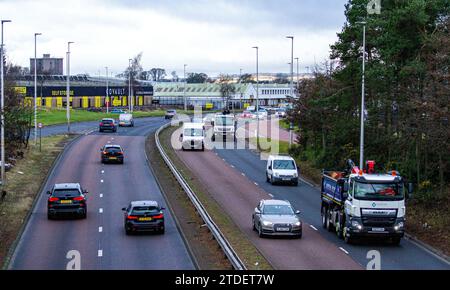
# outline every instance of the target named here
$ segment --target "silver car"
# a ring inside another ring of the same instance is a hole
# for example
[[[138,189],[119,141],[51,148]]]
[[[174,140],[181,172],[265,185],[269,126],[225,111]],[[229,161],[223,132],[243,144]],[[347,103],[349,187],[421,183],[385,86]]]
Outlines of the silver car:
[[[289,201],[279,200],[261,200],[257,207],[255,209],[252,217],[253,225],[253,229],[258,232],[260,237],[267,235],[294,236],[298,238],[302,238],[302,223],[299,218],[300,211],[295,211],[292,207]]]

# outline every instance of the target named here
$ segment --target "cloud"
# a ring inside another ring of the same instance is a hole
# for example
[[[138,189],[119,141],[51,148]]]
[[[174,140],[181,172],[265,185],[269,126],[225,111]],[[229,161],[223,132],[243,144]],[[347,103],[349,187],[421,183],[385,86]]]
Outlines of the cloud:
[[[273,72],[287,71],[290,54],[290,40],[286,39],[286,35],[295,35],[295,56],[299,57],[303,67],[312,64],[315,57],[318,61],[329,56],[329,47],[336,39],[336,34],[344,22],[344,0],[315,1],[311,0],[301,1],[287,0],[267,1],[242,0],[190,1],[186,0],[170,1],[159,0],[147,1],[142,0],[124,1],[89,0],[71,1],[49,0],[43,1],[13,0],[0,2],[0,11],[8,11],[1,16],[14,21],[5,25],[5,43],[9,53],[10,60],[23,66],[29,66],[29,58],[34,55],[34,32],[40,32],[44,34],[38,38],[38,56],[47,53],[64,58],[67,48],[67,40],[76,42],[71,46],[71,69],[75,73],[103,74],[107,65],[114,74],[124,70],[130,58],[143,51],[143,65],[146,70],[152,67],[163,67],[169,72],[176,70],[180,76],[184,63],[188,64],[188,71],[202,71],[210,74],[227,73],[237,73],[241,67],[246,72],[254,72],[255,53],[251,46],[259,45],[260,49],[260,63],[261,71]]]

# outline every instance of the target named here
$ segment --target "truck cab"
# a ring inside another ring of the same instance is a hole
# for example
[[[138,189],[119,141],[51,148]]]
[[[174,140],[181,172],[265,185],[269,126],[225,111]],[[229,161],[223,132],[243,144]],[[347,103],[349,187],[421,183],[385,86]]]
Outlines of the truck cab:
[[[350,173],[334,171],[324,171],[322,181],[322,202],[321,211],[323,227],[330,231],[334,231],[348,243],[359,237],[374,237],[391,240],[395,244],[399,244],[401,239],[404,235],[406,207],[405,200],[407,193],[412,191],[412,185],[407,188],[403,178],[395,170],[388,173],[368,173],[354,167]]]
[[[236,141],[236,123],[235,118],[233,115],[227,114],[219,114],[221,115],[216,115],[212,124],[213,128],[212,142],[213,141],[214,143],[217,137],[221,137],[223,141],[225,141],[229,138],[233,138],[234,141]]]
[[[204,151],[205,146],[204,145],[204,140],[205,136],[204,127],[202,123],[184,123],[180,137],[182,144],[182,150],[199,150]]]

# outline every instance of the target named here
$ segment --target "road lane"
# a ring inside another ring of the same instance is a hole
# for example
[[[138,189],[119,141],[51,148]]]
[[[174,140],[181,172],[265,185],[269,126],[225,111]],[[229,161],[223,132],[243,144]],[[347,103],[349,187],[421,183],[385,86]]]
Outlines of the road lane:
[[[119,133],[97,133],[81,137],[72,143],[55,168],[38,200],[10,263],[10,269],[65,269],[68,261],[65,256],[69,250],[76,250],[81,253],[81,269],[195,269],[191,258],[169,211],[165,211],[166,235],[146,235],[126,236],[123,227],[123,214],[121,210],[131,200],[154,199],[166,207],[165,201],[147,164],[144,151],[145,135],[156,130],[165,121],[161,118],[153,120],[139,122],[135,128],[120,128]],[[45,191],[57,182],[80,182],[89,192],[87,220],[46,220],[46,198]],[[125,150],[125,165],[101,165],[100,160],[100,148],[109,141],[122,145]],[[99,250],[103,256],[99,258]]]
[[[348,251],[350,256],[362,265],[366,265],[368,261],[366,256],[369,250],[378,250],[381,254],[381,269],[450,269],[450,265],[407,239],[403,239],[400,246],[394,246],[386,244],[374,243],[369,243],[353,245],[348,245],[342,240],[338,239],[336,235],[325,230],[321,227],[320,204],[320,190],[301,181],[298,187],[284,186],[273,186],[266,182],[265,177],[265,171],[266,161],[261,160],[259,154],[250,150],[217,150],[218,155],[241,172],[245,173],[248,179],[259,184],[262,189],[271,194],[276,198],[285,199],[289,200],[294,206],[302,211],[302,218],[307,222],[317,228],[320,235],[335,245]]]
[[[306,224],[303,225],[304,234],[302,239],[287,239],[269,238],[261,239],[252,229],[251,216],[254,209],[260,199],[270,199],[269,194],[250,181],[238,171],[228,165],[211,151],[200,152],[184,151],[176,151],[181,159],[192,171],[208,189],[213,198],[218,202],[240,229],[245,233],[258,249],[276,269],[362,269],[360,266],[334,245],[323,238]]]

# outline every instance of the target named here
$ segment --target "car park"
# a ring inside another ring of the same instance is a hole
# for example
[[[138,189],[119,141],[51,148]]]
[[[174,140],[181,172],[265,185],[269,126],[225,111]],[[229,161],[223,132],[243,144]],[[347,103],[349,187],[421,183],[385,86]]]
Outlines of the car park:
[[[112,145],[108,144],[103,146],[100,150],[101,154],[101,163],[113,163],[111,162],[123,164],[124,162],[124,152],[121,146],[119,145]]]
[[[165,119],[173,119],[176,115],[177,114],[176,110],[167,110],[165,114]]]
[[[298,186],[298,169],[295,161],[292,157],[285,155],[270,155],[267,161],[266,168],[266,180],[272,184],[279,183],[289,183],[295,185],[293,186]]]
[[[165,229],[164,215],[163,211],[165,208],[160,206],[156,201],[132,201],[126,208],[122,208],[122,211],[124,211],[124,226],[126,234],[128,235],[132,233],[143,232],[156,232],[164,235]]]
[[[184,123],[182,128],[182,132],[180,137],[182,144],[182,150],[199,150],[204,151],[204,145],[205,133],[204,129],[203,124],[195,123]]]
[[[59,215],[75,215],[83,218],[87,218],[87,191],[83,189],[79,183],[60,183],[53,186],[51,190],[47,191],[48,196],[47,207],[47,216],[49,220]]]
[[[119,115],[119,126],[128,127],[134,127],[134,122],[133,115],[129,113],[123,113]]]
[[[113,132],[117,132],[117,127],[114,119],[110,118],[106,118],[102,119],[99,125],[99,132],[109,131]]]
[[[300,211],[294,210],[289,201],[281,200],[261,200],[255,209],[252,218],[253,230],[257,231],[259,236],[261,238],[267,235],[274,236],[278,235],[281,236],[293,236],[298,238],[302,238],[302,223],[299,217]]]

